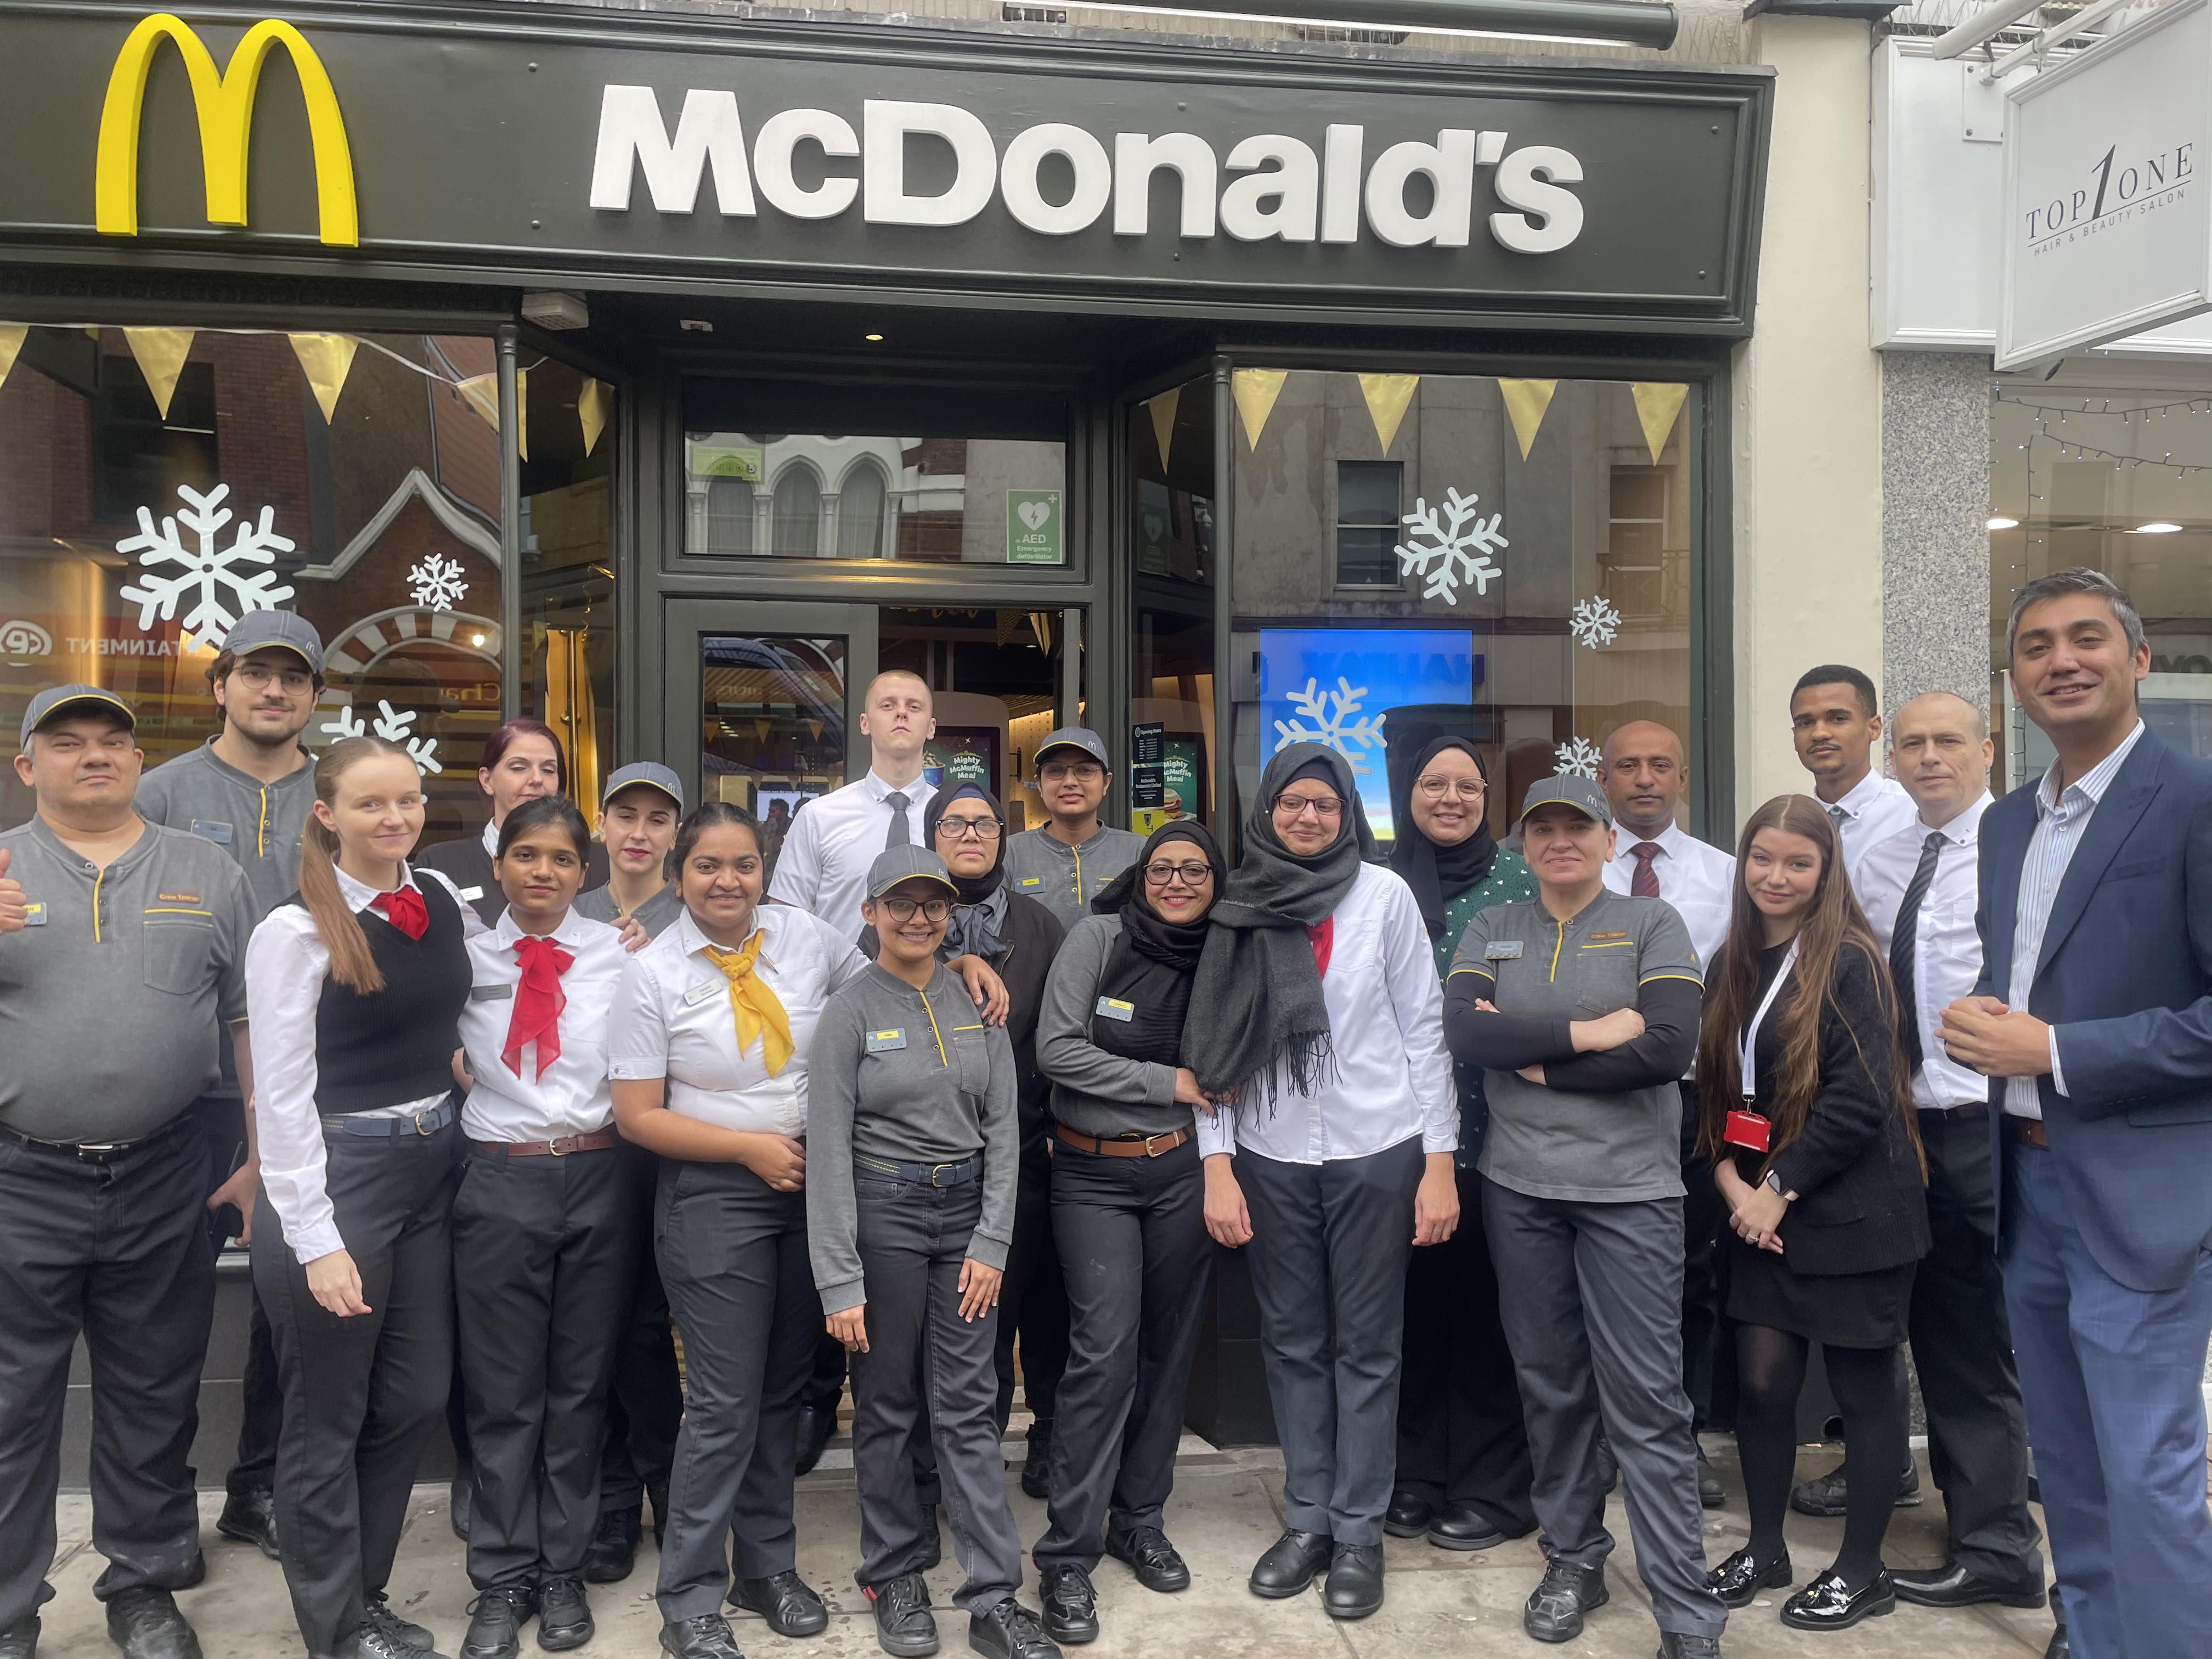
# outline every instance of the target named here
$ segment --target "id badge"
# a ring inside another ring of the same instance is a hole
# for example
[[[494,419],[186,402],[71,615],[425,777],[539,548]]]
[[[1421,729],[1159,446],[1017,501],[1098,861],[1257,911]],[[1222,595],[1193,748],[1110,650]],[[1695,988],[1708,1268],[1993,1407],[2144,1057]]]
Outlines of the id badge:
[[[1726,1115],[1723,1137],[1723,1144],[1764,1153],[1769,1147],[1771,1125],[1769,1119],[1755,1112],[1742,1110],[1731,1110]]]

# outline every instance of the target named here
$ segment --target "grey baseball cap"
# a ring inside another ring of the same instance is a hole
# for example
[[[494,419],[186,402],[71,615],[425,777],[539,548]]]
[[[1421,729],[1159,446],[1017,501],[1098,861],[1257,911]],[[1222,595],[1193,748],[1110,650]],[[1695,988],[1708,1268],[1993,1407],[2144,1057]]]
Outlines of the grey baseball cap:
[[[904,881],[917,879],[937,882],[951,892],[957,892],[943,860],[935,853],[915,844],[909,843],[888,848],[877,856],[868,871],[866,893],[871,899],[879,897]]]
[[[1057,729],[1046,735],[1035,751],[1039,764],[1054,748],[1067,747],[1076,749],[1095,760],[1103,767],[1110,769],[1105,745],[1100,735],[1092,729],[1078,726]]]
[[[223,648],[240,659],[260,648],[283,648],[295,653],[318,677],[325,672],[324,648],[318,631],[307,619],[293,611],[265,609],[249,611],[229,629]]]
[[[1541,778],[1530,785],[1516,822],[1516,830],[1531,811],[1542,805],[1559,803],[1574,808],[1608,829],[1613,823],[1609,805],[1602,790],[1594,780],[1577,775],[1566,774]]]
[[[625,789],[638,785],[659,791],[671,799],[680,814],[686,809],[682,781],[676,772],[662,763],[640,761],[618,768],[608,779],[602,793],[603,807]]]
[[[27,751],[32,733],[51,720],[68,713],[100,711],[119,714],[125,725],[135,732],[135,714],[127,703],[113,692],[85,684],[71,684],[45,689],[33,696],[22,718],[18,747]]]

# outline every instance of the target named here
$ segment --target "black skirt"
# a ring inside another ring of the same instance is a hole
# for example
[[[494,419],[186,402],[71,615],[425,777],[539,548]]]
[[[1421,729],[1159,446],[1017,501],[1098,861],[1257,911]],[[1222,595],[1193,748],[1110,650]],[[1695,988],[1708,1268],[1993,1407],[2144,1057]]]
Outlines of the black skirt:
[[[1905,1342],[1916,1262],[1856,1274],[1814,1275],[1796,1273],[1784,1256],[1756,1249],[1730,1231],[1725,1237],[1729,1289],[1726,1312],[1730,1320],[1787,1331],[1827,1346],[1874,1349],[1893,1347]]]

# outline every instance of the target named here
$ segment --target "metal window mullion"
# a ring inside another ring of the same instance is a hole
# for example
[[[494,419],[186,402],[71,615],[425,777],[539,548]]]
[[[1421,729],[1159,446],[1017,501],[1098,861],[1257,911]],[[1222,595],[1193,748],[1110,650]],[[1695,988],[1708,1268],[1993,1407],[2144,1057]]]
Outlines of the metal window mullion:
[[[496,335],[496,365],[500,447],[501,579],[500,607],[501,680],[500,705],[502,720],[514,719],[521,711],[522,668],[522,620],[520,454],[520,418],[517,368],[518,332],[512,324],[501,326]]]

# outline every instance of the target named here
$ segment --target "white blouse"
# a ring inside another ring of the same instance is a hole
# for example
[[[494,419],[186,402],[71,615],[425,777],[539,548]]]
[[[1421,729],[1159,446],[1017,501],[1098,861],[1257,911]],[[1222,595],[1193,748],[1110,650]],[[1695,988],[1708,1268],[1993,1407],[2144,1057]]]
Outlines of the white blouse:
[[[526,936],[507,911],[495,927],[468,939],[472,988],[459,1024],[473,1085],[462,1107],[463,1130],[472,1140],[537,1143],[599,1131],[613,1121],[607,1067],[607,1039],[611,1013],[628,961],[616,928],[580,915],[572,909],[549,937],[573,958],[560,981],[565,1003],[559,1019],[560,1053],[540,1076],[535,1038],[523,1045],[519,1077],[502,1058],[522,972],[515,945]]]

